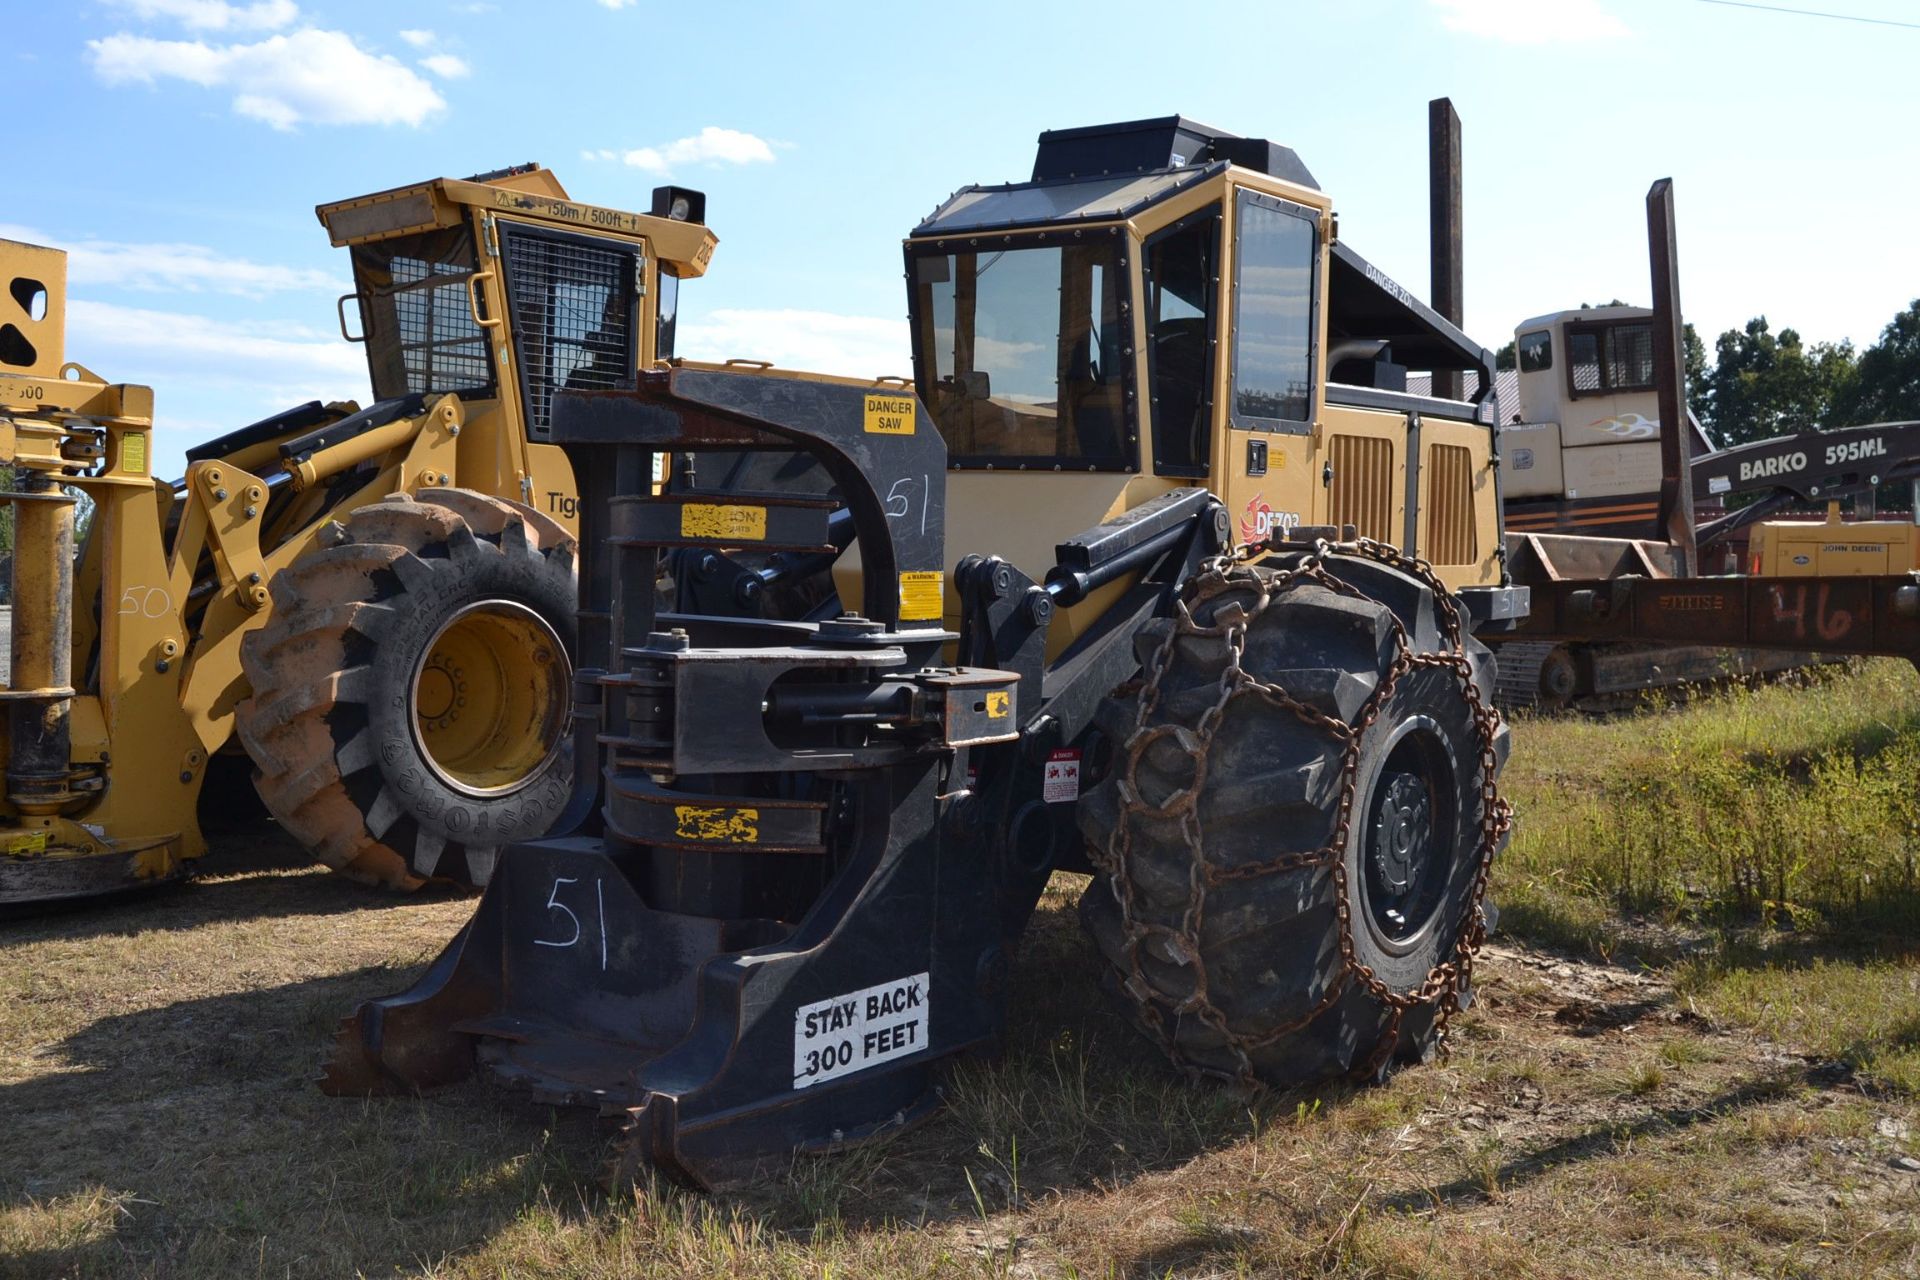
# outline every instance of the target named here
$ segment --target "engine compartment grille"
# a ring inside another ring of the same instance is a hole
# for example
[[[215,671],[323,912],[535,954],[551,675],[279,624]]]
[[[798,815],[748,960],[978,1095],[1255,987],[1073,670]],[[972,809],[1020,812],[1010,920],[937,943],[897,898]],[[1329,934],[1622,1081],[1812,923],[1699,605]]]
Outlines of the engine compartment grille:
[[[1330,459],[1333,470],[1329,503],[1329,522],[1335,525],[1353,524],[1360,536],[1386,542],[1397,542],[1393,522],[1393,445],[1383,438],[1333,434],[1330,441]]]
[[[1479,555],[1474,516],[1471,451],[1463,445],[1435,445],[1431,450],[1428,463],[1427,543],[1421,548],[1432,564],[1451,566],[1471,565],[1478,561]]]

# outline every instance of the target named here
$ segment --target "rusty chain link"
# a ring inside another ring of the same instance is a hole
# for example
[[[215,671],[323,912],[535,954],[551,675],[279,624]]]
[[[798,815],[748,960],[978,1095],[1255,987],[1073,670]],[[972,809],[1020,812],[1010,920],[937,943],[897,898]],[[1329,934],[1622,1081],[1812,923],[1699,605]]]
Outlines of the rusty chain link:
[[[1392,1013],[1382,1037],[1355,1074],[1373,1076],[1387,1063],[1397,1044],[1402,1017],[1412,1007],[1436,1005],[1436,1040],[1444,1053],[1448,1026],[1471,982],[1474,957],[1486,934],[1484,901],[1492,860],[1512,822],[1511,806],[1498,794],[1496,744],[1501,717],[1475,684],[1456,600],[1428,563],[1386,544],[1363,539],[1333,547],[1323,540],[1289,568],[1256,568],[1249,562],[1269,551],[1257,544],[1205,562],[1176,603],[1175,625],[1149,659],[1141,676],[1133,726],[1117,762],[1120,817],[1104,848],[1091,851],[1119,906],[1130,974],[1123,983],[1145,1026],[1179,1068],[1191,1074],[1226,1077],[1254,1090],[1263,1086],[1253,1068],[1252,1053],[1306,1026],[1335,1004],[1355,980]],[[1482,818],[1478,861],[1468,903],[1452,950],[1412,991],[1394,992],[1355,952],[1345,854],[1351,831],[1363,739],[1404,675],[1419,667],[1446,668],[1458,681],[1478,735]],[[1246,671],[1243,662],[1248,626],[1278,600],[1309,583],[1350,599],[1372,599],[1327,570],[1324,559],[1333,550],[1403,571],[1431,589],[1445,646],[1436,653],[1414,653],[1401,622],[1389,612],[1396,654],[1352,724],[1328,715]],[[1331,839],[1319,849],[1223,868],[1207,859],[1198,803],[1206,785],[1211,740],[1233,699],[1253,694],[1327,734],[1343,748],[1342,782]],[[1253,1035],[1235,1031],[1211,997],[1200,941],[1208,892],[1214,885],[1327,866],[1334,876],[1341,970],[1320,1000],[1303,1015]],[[1128,870],[1134,819],[1142,816],[1176,820],[1189,856],[1187,905],[1177,929],[1148,922],[1137,907]],[[1221,639],[1228,657],[1215,702],[1191,725],[1149,725],[1180,640],[1195,636]],[[1167,737],[1192,761],[1192,782],[1155,805],[1138,788],[1138,771],[1146,750]],[[1231,1074],[1185,1057],[1167,1021],[1167,1014],[1196,1017],[1233,1049],[1238,1069]],[[1193,975],[1192,993],[1178,1002],[1154,992],[1141,965],[1141,947],[1155,940]],[[1224,593],[1252,591],[1251,610],[1233,601],[1217,610],[1208,626],[1196,621],[1195,611]]]

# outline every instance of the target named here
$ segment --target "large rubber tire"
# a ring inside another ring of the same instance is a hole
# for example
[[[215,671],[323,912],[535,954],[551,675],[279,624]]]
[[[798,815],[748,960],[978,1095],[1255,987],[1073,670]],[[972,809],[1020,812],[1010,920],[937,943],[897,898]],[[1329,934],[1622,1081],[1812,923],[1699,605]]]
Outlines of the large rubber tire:
[[[238,708],[237,732],[256,766],[255,785],[273,817],[327,866],[360,882],[406,891],[431,880],[474,886],[486,883],[502,845],[543,835],[566,803],[574,768],[567,725],[576,603],[574,542],[560,525],[528,507],[464,490],[429,489],[364,506],[323,534],[323,545],[271,581],[273,617],[244,643],[241,658],[255,694]]]
[[[1430,1057],[1437,1041],[1439,1000],[1414,1005],[1399,1015],[1344,962],[1338,907],[1345,894],[1353,956],[1397,996],[1418,990],[1467,930],[1484,849],[1481,731],[1454,667],[1416,666],[1401,675],[1360,737],[1350,828],[1333,863],[1336,841],[1347,748],[1331,731],[1257,691],[1227,701],[1211,734],[1202,729],[1231,658],[1227,639],[1200,631],[1247,614],[1241,670],[1344,725],[1357,724],[1397,658],[1396,616],[1414,654],[1445,651],[1432,591],[1409,574],[1374,561],[1329,555],[1325,568],[1365,596],[1297,583],[1254,612],[1270,570],[1244,567],[1188,585],[1192,627],[1168,618],[1152,625],[1136,640],[1145,676],[1140,693],[1110,700],[1101,720],[1120,729],[1110,769],[1084,796],[1077,815],[1099,873],[1081,900],[1081,918],[1107,964],[1108,986],[1136,1023],[1190,1073],[1283,1087],[1343,1074],[1382,1076],[1394,1062]],[[1464,649],[1482,698],[1492,694],[1494,663],[1486,648],[1467,636]],[[1140,711],[1162,642],[1178,632],[1147,713]],[[1234,880],[1218,875],[1292,854],[1298,863]],[[1491,740],[1496,776],[1507,755],[1509,731],[1502,720]],[[1211,871],[1195,875],[1196,841]]]

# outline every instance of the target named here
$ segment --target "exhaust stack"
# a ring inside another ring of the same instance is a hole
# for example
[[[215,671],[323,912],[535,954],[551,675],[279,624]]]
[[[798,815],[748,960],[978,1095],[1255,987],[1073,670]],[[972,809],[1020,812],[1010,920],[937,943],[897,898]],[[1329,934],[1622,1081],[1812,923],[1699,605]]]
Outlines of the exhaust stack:
[[[1678,276],[1672,179],[1662,178],[1653,184],[1646,198],[1653,300],[1654,369],[1659,416],[1662,469],[1658,519],[1663,535],[1674,550],[1676,576],[1692,576],[1697,570],[1698,560],[1691,474],[1691,455],[1684,381],[1684,353]]]

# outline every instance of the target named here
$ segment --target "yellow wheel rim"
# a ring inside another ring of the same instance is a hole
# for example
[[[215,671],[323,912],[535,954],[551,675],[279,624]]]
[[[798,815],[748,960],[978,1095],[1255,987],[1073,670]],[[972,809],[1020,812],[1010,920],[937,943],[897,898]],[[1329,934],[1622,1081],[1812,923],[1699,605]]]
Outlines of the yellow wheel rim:
[[[466,606],[449,619],[434,636],[414,673],[412,717],[416,739],[428,764],[445,783],[469,795],[493,797],[512,793],[532,781],[560,749],[565,733],[571,678],[570,665],[558,635],[536,612],[512,601],[490,600]]]

